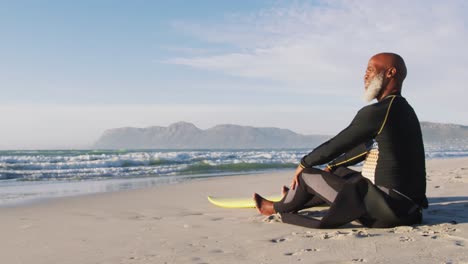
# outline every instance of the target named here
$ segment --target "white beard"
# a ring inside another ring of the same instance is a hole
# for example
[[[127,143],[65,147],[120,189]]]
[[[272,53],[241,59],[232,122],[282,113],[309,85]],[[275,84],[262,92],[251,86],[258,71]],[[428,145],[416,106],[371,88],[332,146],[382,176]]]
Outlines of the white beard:
[[[376,98],[382,89],[383,87],[384,72],[381,73],[377,75],[371,80],[364,93],[363,98],[366,102],[369,102]]]

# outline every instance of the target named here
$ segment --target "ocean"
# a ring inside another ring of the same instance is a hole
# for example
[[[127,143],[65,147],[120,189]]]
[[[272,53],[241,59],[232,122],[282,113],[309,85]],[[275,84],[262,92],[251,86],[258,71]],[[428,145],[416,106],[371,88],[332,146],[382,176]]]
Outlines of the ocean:
[[[37,201],[58,197],[141,188],[164,184],[172,184],[196,178],[236,175],[250,173],[265,173],[273,169],[294,169],[300,160],[311,149],[253,149],[249,150],[36,150],[0,151],[0,206],[8,206]],[[443,158],[464,157],[468,156],[468,150],[442,150],[438,149],[427,151],[426,155],[427,159],[436,158]]]

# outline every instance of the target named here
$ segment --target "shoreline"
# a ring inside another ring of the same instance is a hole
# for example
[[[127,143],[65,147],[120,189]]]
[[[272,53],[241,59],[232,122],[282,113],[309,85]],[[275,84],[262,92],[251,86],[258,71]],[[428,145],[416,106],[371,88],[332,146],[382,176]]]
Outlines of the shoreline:
[[[118,192],[124,191],[145,189],[182,183],[200,179],[205,179],[251,175],[257,175],[266,174],[271,172],[286,171],[290,169],[270,169],[266,170],[247,172],[226,172],[221,174],[193,174],[169,176],[153,176],[130,178],[122,178],[93,180],[71,181],[67,180],[63,181],[31,181],[17,182],[17,181],[6,183],[0,185],[0,208],[6,208],[46,202],[52,200],[70,197],[77,197],[103,193]]]
[[[385,229],[369,229],[352,224],[339,229],[323,230],[309,229],[280,223],[277,217],[265,217],[258,214],[255,209],[226,209],[213,206],[205,199],[208,195],[228,197],[250,197],[255,190],[263,195],[278,195],[282,185],[289,185],[294,170],[268,173],[196,179],[172,185],[163,185],[149,188],[54,199],[41,203],[9,208],[0,208],[0,231],[6,239],[0,241],[1,261],[7,263],[178,263],[294,263],[298,262],[315,263],[468,263],[468,194],[468,158],[427,160],[427,192],[430,204],[429,209],[424,211],[424,222],[420,226]]]
[[[75,181],[71,180],[43,181],[15,181],[7,180],[3,182],[0,181],[0,208],[6,208],[46,202],[51,200],[83,196],[101,193],[116,192],[142,189],[175,184],[198,179],[211,178],[234,177],[245,175],[255,175],[286,171],[291,170],[287,168],[271,169],[248,171],[193,174],[152,176],[121,178],[116,178],[79,180]],[[435,160],[461,160],[468,159],[468,157],[438,157],[436,158],[427,158],[426,163]],[[355,169],[360,170],[360,165]]]

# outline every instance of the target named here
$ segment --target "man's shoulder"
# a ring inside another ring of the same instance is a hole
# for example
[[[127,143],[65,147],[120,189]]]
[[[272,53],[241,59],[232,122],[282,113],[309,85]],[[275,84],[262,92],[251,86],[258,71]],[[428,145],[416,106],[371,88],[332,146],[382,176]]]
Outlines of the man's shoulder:
[[[387,106],[388,104],[384,102],[376,102],[365,106],[361,108],[361,109],[357,112],[362,114],[365,113],[374,113],[378,110],[384,108],[385,108],[386,104]]]
[[[369,105],[363,107],[360,111],[370,111],[379,109],[383,108],[386,109],[392,105],[397,103],[401,104],[401,103],[409,105],[405,98],[401,96],[397,95],[393,96],[390,96],[382,100]]]
[[[396,100],[399,101],[402,99],[398,99],[395,96],[395,100],[391,100],[394,98],[388,98],[381,101],[370,104],[363,107],[359,110],[357,115],[361,117],[370,118],[374,117],[379,118],[382,116],[386,115],[387,112],[394,102],[392,102]]]

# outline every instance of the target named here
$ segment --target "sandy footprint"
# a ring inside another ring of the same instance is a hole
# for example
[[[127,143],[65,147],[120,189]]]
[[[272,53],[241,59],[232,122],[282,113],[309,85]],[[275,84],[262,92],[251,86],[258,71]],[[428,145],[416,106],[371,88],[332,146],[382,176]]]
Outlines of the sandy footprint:
[[[336,231],[332,232],[327,232],[323,233],[320,235],[320,239],[344,239],[350,236],[353,236],[353,232],[347,231]]]
[[[133,216],[129,216],[128,219],[131,220],[145,220],[146,218],[146,216],[144,215],[131,215]]]
[[[320,238],[325,240],[330,239],[342,239],[346,237],[351,235],[351,232],[348,232],[337,231],[333,232],[329,232],[323,233],[320,235]]]
[[[289,256],[297,256],[301,255],[305,253],[315,252],[320,251],[320,249],[314,248],[305,248],[307,249],[303,249],[292,252],[288,252],[284,253],[284,255]]]
[[[397,226],[399,227],[395,227],[388,231],[390,233],[397,233],[395,234],[407,233],[411,232],[415,229],[411,226]]]
[[[352,259],[351,262],[354,263],[360,263],[367,262],[367,260],[363,258],[355,258],[357,259]]]
[[[181,213],[178,215],[184,217],[191,216],[202,216],[205,214],[202,212],[190,211],[186,211]]]
[[[354,231],[353,235],[358,238],[363,238],[370,237],[381,236],[378,234],[373,234],[369,233],[365,230],[360,230],[355,232]]]
[[[301,233],[295,232],[291,233],[291,235],[306,238],[315,238],[324,240],[333,239],[345,239],[349,237],[359,238],[363,238],[379,236],[378,234],[372,234],[367,231],[367,229],[355,229],[351,230],[340,230],[329,232],[315,232],[309,231]]]
[[[145,215],[138,212],[128,211],[124,211],[126,212],[121,212],[116,215],[115,218],[127,220],[137,221],[141,220],[145,220],[149,217]],[[97,216],[93,216],[97,219],[99,218]],[[90,214],[89,216],[91,216]]]
[[[446,238],[451,241],[453,241],[454,245],[457,246],[461,247],[465,247],[468,241],[468,239],[461,237],[450,235],[446,235]]]
[[[420,226],[415,228],[415,232],[423,237],[425,237],[433,239],[444,239],[451,238],[451,240],[456,240],[458,237],[453,236],[453,234],[460,231],[456,226],[456,224],[451,224],[446,223],[437,225],[429,226]]]
[[[400,242],[411,242],[415,241],[415,239],[411,237],[407,236],[400,236],[399,239]]]
[[[463,247],[465,247],[465,242],[463,241],[455,241],[455,245]]]
[[[290,240],[290,239],[283,237],[279,237],[281,238],[275,238],[270,240],[270,242],[275,243],[280,243],[285,242]]]
[[[468,182],[468,178],[464,177],[463,176],[464,171],[460,169],[456,169],[449,172],[449,176],[448,181],[451,182]]]
[[[212,249],[214,250],[210,250],[209,253],[217,254],[224,253],[224,251],[220,249]]]
[[[204,262],[202,258],[198,257],[192,257],[191,260],[193,263],[200,264],[208,264],[208,262]]]
[[[279,214],[275,214],[271,215],[267,217],[262,220],[263,222],[272,223],[280,223],[282,222],[281,217]]]

